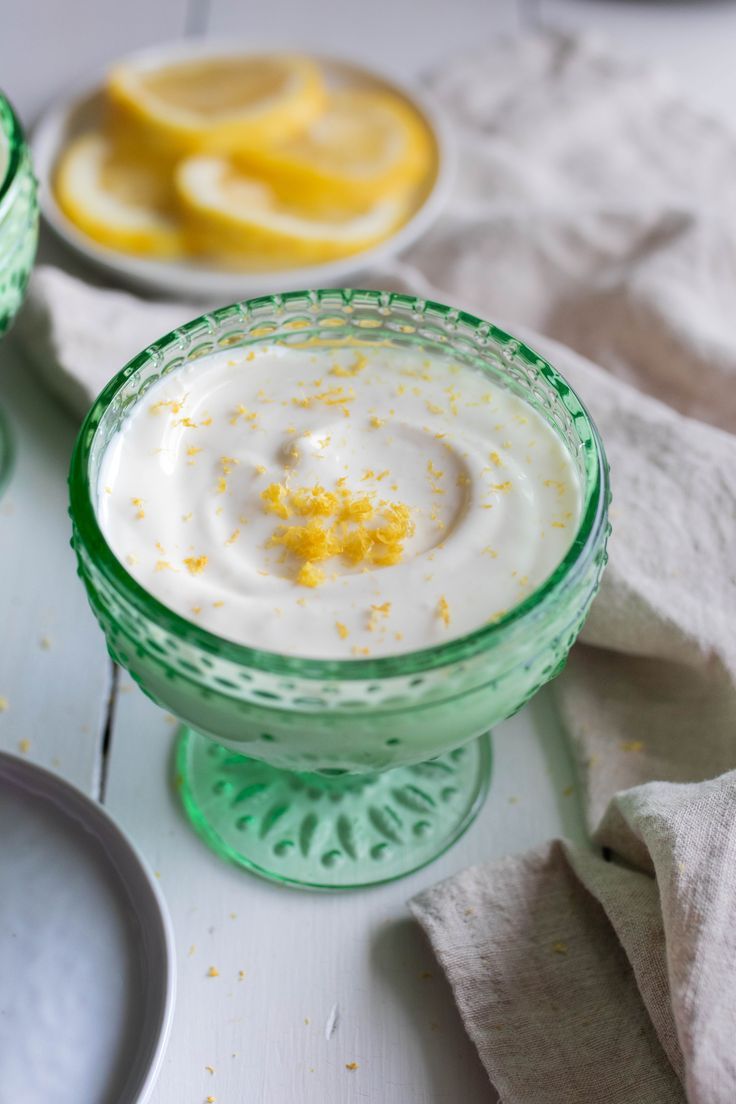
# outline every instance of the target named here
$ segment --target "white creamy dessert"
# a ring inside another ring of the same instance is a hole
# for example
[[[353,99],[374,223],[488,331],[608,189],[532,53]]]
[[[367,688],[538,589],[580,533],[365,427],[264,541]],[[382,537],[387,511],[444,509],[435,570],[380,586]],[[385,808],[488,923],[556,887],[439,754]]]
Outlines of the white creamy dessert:
[[[223,638],[283,654],[325,658],[371,657],[412,651],[446,642],[500,618],[544,581],[565,556],[578,526],[581,509],[581,481],[563,441],[532,407],[477,369],[415,349],[351,343],[338,348],[305,343],[301,347],[274,345],[225,351],[201,358],[154,384],[110,442],[100,469],[97,516],[108,543],[133,577],[165,605]]]

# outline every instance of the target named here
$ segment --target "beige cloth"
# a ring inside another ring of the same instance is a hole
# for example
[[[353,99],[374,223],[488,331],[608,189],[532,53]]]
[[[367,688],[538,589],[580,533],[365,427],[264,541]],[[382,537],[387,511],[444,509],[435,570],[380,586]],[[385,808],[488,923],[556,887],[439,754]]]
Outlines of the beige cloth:
[[[461,874],[412,903],[453,985],[461,1013],[505,1104],[663,1104],[687,1098],[698,1104],[732,1104],[736,1099],[734,1052],[736,775],[703,782],[736,766],[736,437],[736,375],[736,140],[720,124],[701,118],[660,78],[587,42],[551,36],[497,44],[480,56],[448,64],[430,83],[449,114],[460,149],[458,181],[449,208],[434,231],[404,258],[364,282],[438,297],[506,324],[553,361],[578,389],[599,423],[612,466],[614,497],[610,563],[582,639],[554,688],[581,773],[591,831],[614,853],[615,863],[562,843]],[[37,271],[18,334],[52,386],[79,412],[128,356],[197,310],[190,306],[144,303],[121,293],[95,291],[55,270]],[[601,368],[533,330],[544,331],[605,365]]]
[[[611,462],[614,503],[609,568],[578,647],[554,687],[584,785],[589,823],[615,861],[561,842],[459,875],[411,902],[450,980],[465,1024],[505,1104],[731,1104],[736,1098],[736,771],[736,720],[736,437],[679,415],[602,373],[567,349],[530,336],[579,389],[599,424]],[[416,257],[425,274],[431,266],[459,303],[543,329],[593,357],[618,376],[717,426],[736,431],[736,275],[735,138],[717,123],[701,119],[657,78],[579,43],[545,38],[443,74],[436,82],[462,133],[465,177],[471,192]],[[508,171],[507,210],[497,209],[499,164]]]

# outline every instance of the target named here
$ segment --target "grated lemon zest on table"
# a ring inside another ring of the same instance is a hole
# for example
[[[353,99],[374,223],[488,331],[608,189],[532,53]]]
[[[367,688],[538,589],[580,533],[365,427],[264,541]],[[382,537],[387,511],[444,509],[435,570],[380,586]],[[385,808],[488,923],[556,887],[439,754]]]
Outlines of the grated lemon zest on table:
[[[445,596],[441,596],[438,602],[437,609],[437,614],[446,626],[449,626],[451,619],[449,604]]]
[[[371,427],[376,428],[381,428],[385,423],[385,419],[382,419],[374,414],[370,419],[369,423]]]
[[[349,631],[347,627],[342,623],[336,620],[335,625],[336,629],[341,639],[345,639],[349,636]]]

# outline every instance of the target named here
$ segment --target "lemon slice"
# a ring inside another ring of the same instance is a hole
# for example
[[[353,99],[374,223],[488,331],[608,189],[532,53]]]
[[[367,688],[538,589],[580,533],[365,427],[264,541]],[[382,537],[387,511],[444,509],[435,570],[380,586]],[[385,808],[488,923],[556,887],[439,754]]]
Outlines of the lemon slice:
[[[79,137],[68,146],[57,169],[55,185],[57,199],[66,216],[89,236],[99,243],[122,251],[160,257],[176,257],[182,253],[182,239],[178,222],[170,212],[171,185],[167,178],[144,162],[134,160],[118,151],[104,135],[94,132]]]
[[[225,152],[244,145],[268,143],[286,138],[304,127],[321,111],[324,101],[323,81],[318,67],[308,58],[283,55],[263,55],[190,60],[152,70],[123,63],[112,70],[106,82],[113,122],[121,129],[131,131],[159,154],[173,156],[208,151]]]
[[[235,156],[241,166],[268,178],[283,198],[294,198],[316,209],[337,205],[358,208],[398,190],[414,185],[428,175],[433,163],[433,146],[426,124],[409,103],[389,91],[345,90],[332,93],[323,113],[311,121],[302,132],[266,146],[237,152]]]
[[[181,161],[176,174],[176,184],[184,218],[189,230],[191,244],[196,251],[215,253],[235,263],[245,263],[252,267],[292,266],[326,261],[361,251],[390,235],[406,216],[409,207],[402,197],[392,196],[377,202],[357,214],[337,212],[317,218],[298,206],[283,202],[265,181],[244,175],[225,158],[202,156]]]

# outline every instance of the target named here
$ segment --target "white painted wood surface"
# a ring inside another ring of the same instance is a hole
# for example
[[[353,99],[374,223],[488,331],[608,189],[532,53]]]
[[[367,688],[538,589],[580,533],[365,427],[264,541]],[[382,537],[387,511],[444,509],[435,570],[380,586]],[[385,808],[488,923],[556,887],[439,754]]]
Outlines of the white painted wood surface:
[[[496,732],[494,779],[485,809],[464,838],[434,865],[393,885],[342,895],[313,895],[275,887],[227,866],[210,853],[189,828],[170,785],[173,726],[123,675],[110,712],[110,664],[77,579],[69,546],[65,478],[75,427],[39,388],[11,338],[0,345],[0,398],[14,426],[18,455],[13,481],[0,504],[0,695],[9,705],[0,715],[0,747],[36,758],[96,796],[104,789],[105,803],[157,870],[173,917],[178,947],[179,994],[172,1038],[152,1104],[198,1104],[210,1095],[220,1104],[475,1104],[496,1099],[472,1046],[465,1035],[449,991],[405,905],[410,895],[467,865],[528,847],[553,835],[584,837],[568,754],[546,693]],[[7,0],[0,40],[0,82],[28,122],[53,94],[129,49],[192,32],[247,38],[255,45],[295,44],[348,55],[407,79],[456,50],[479,45],[485,37],[542,22],[604,31],[634,53],[670,64],[696,99],[728,114],[736,88],[731,56],[736,28],[736,5],[699,0],[693,4],[624,0],[432,0],[375,0],[369,3],[281,0],[249,5],[235,0],[128,0],[123,4],[90,0]]]
[[[74,559],[69,543],[66,472],[77,427],[42,391],[11,337],[0,344],[0,402],[12,426],[16,455],[11,481],[0,501],[0,696],[6,704],[0,715],[0,749],[23,754],[58,772],[90,794],[97,792],[111,669],[97,627],[75,575]]]

